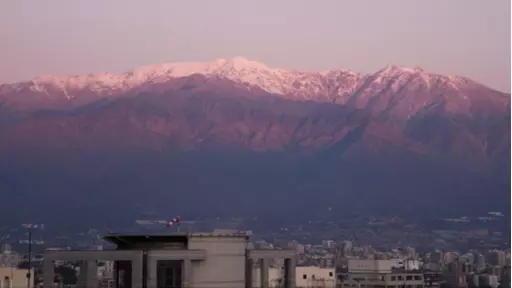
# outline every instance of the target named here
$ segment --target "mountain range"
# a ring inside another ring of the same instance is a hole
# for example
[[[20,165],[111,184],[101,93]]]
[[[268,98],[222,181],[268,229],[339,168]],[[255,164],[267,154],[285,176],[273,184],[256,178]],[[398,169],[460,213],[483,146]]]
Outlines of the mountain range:
[[[308,72],[271,68],[261,63],[238,57],[203,63],[175,63],[147,66],[118,75],[100,74],[37,77],[30,81],[0,85],[0,190],[11,201],[3,216],[26,221],[34,218],[63,220],[51,212],[118,218],[125,213],[147,211],[161,215],[170,210],[186,215],[236,215],[293,218],[312,211],[372,211],[382,213],[461,213],[510,209],[510,94],[499,92],[467,78],[428,73],[419,68],[389,66],[369,75],[336,68],[323,72]]]

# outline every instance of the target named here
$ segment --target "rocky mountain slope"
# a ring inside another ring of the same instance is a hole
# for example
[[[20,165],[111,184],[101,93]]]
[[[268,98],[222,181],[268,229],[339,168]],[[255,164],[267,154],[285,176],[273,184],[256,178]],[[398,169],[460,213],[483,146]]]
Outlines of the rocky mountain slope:
[[[510,183],[510,95],[493,90],[466,78],[437,75],[420,70],[391,66],[369,75],[336,69],[320,73],[273,69],[263,64],[241,58],[233,58],[204,63],[175,63],[143,67],[121,75],[102,74],[37,78],[31,81],[0,85],[0,188],[19,201],[37,195],[45,205],[54,205],[47,199],[64,198],[74,209],[86,202],[95,208],[103,202],[112,205],[118,196],[131,200],[130,205],[156,208],[160,199],[173,199],[188,204],[174,207],[219,212],[227,200],[231,204],[231,213],[258,213],[251,205],[265,205],[264,196],[279,202],[296,199],[284,207],[289,211],[303,209],[310,202],[320,206],[332,200],[342,206],[344,201],[364,203],[364,207],[386,203],[387,209],[395,209],[393,197],[411,200],[411,209],[452,209],[455,204],[470,209],[485,204],[482,209],[494,207],[498,198],[508,195]],[[205,199],[211,206],[202,206],[193,200]]]

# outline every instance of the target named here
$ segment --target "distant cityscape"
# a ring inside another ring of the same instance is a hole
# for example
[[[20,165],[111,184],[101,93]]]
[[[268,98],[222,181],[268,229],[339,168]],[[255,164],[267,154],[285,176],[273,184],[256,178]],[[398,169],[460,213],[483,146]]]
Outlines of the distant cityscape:
[[[510,287],[510,230],[503,230],[509,220],[500,212],[490,212],[479,217],[461,217],[437,219],[430,229],[397,216],[383,217],[354,215],[338,221],[312,220],[307,222],[268,230],[256,219],[231,218],[227,219],[185,219],[173,227],[166,227],[167,219],[152,219],[134,220],[132,226],[123,229],[128,233],[194,233],[200,231],[212,231],[228,233],[242,233],[248,236],[253,249],[284,249],[296,251],[297,284],[301,280],[303,287],[403,287],[388,281],[404,281],[406,287]],[[44,251],[94,250],[98,251],[113,249],[112,244],[104,241],[101,237],[111,231],[98,228],[90,228],[85,231],[69,232],[48,227],[43,223],[31,223],[15,227],[1,227],[0,241],[1,245],[0,263],[3,283],[15,287],[14,283],[26,287],[27,267],[33,268],[31,287],[42,287]],[[56,283],[69,287],[76,285],[80,274],[79,262],[64,262],[56,262]],[[114,287],[114,265],[112,261],[105,261],[98,264],[99,287]],[[269,287],[278,287],[283,264],[275,260],[269,264]],[[314,283],[308,277],[309,273],[313,275]]]

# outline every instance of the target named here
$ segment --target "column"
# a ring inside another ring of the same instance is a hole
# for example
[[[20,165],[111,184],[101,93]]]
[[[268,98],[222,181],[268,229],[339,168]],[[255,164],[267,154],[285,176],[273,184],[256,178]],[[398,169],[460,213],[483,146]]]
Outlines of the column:
[[[295,258],[289,258],[284,260],[285,264],[284,262],[285,268],[285,273],[284,277],[285,283],[285,288],[295,288],[296,286],[296,262]]]
[[[86,261],[87,265],[87,275],[86,282],[88,286],[86,287],[97,287],[98,285],[98,265],[97,260]]]
[[[77,285],[78,288],[84,288],[97,287],[98,285],[97,272],[97,264],[96,260],[91,260],[87,261],[81,261],[80,266],[80,273]]]
[[[53,286],[54,275],[55,275],[53,260],[52,260],[45,258],[44,261],[44,269],[43,274],[44,272],[43,286],[45,288],[52,288]]]
[[[269,260],[267,259],[260,259],[260,284],[261,288],[269,288]]]
[[[181,275],[182,281],[182,287],[184,288],[188,288],[190,287],[190,283],[191,267],[191,260],[187,259],[184,259],[182,262],[182,266],[181,270],[182,276]]]
[[[120,261],[116,260],[114,262],[114,273],[113,278],[114,276],[115,287],[119,287],[119,262]]]
[[[77,283],[76,287],[79,288],[86,288],[87,286],[86,281],[87,267],[85,261],[80,261],[79,264],[79,273],[77,279]]]
[[[132,288],[142,287],[143,285],[143,264],[142,253],[141,255],[131,261],[131,266]]]
[[[147,288],[156,288],[157,286],[157,271],[158,265],[157,267],[158,262],[155,258],[148,256],[147,261]]]
[[[248,288],[252,288],[253,286],[253,259],[249,258],[249,256],[246,256],[245,273],[245,287]]]

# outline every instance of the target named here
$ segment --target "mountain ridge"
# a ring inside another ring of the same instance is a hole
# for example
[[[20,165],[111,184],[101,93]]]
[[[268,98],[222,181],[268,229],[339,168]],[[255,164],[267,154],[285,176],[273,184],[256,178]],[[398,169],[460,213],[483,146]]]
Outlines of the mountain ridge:
[[[168,82],[176,82],[180,79],[199,75],[212,82],[222,79],[228,80],[240,88],[252,91],[258,89],[281,98],[298,101],[309,101],[348,105],[358,109],[370,110],[374,115],[386,118],[392,115],[399,115],[399,122],[403,122],[413,115],[425,110],[440,107],[448,112],[453,111],[457,114],[503,114],[510,99],[510,94],[502,93],[463,77],[444,76],[425,72],[418,68],[405,68],[391,65],[371,74],[354,73],[348,70],[334,69],[323,72],[306,72],[269,68],[264,64],[239,57],[229,59],[220,59],[210,62],[175,63],[145,66],[117,76],[104,73],[75,76],[51,77],[37,78],[31,81],[0,85],[0,101],[3,107],[14,107],[12,109],[34,111],[40,109],[66,109],[81,106],[101,98],[119,97],[146,92],[165,92]],[[484,106],[486,111],[472,111]]]
[[[367,205],[377,209],[383,204],[392,210],[402,207],[392,198],[407,199],[411,205],[408,209],[426,211],[438,202],[430,197],[446,197],[446,203],[439,203],[439,210],[448,211],[459,203],[466,210],[506,207],[505,202],[494,198],[510,195],[510,141],[510,95],[496,91],[470,80],[426,73],[420,70],[390,66],[366,76],[343,70],[322,73],[268,74],[265,67],[236,59],[228,63],[217,63],[207,69],[223,67],[218,74],[199,74],[183,68],[181,77],[171,77],[167,74],[152,74],[150,79],[142,77],[136,86],[127,89],[122,82],[115,82],[119,89],[105,90],[79,82],[78,90],[62,90],[62,85],[46,86],[31,82],[0,86],[0,189],[21,204],[27,198],[36,197],[43,207],[32,207],[40,215],[52,207],[54,198],[64,199],[71,211],[82,209],[80,203],[88,203],[87,214],[100,206],[107,211],[120,198],[125,199],[128,209],[156,207],[162,209],[193,209],[225,214],[225,202],[236,212],[259,211],[252,206],[264,206],[270,214],[275,208],[285,214],[302,212],[311,200],[317,209],[326,203],[339,208],[347,201],[364,210]],[[247,66],[274,80],[260,83],[253,73],[243,74]],[[296,198],[298,203],[268,204],[266,198],[281,202]],[[160,205],[167,201],[179,201],[180,205]],[[248,84],[240,79],[255,80],[259,85]],[[147,72],[127,77],[148,76]],[[195,203],[201,198],[206,203]]]
[[[266,64],[240,57],[222,58],[207,62],[173,62],[143,66],[120,74],[101,73],[70,75],[47,75],[36,77],[31,80],[0,84],[0,93],[7,93],[28,85],[33,91],[47,93],[44,86],[51,85],[55,88],[60,89],[67,98],[73,98],[75,95],[68,95],[68,90],[74,90],[89,89],[94,90],[100,95],[112,95],[108,93],[122,93],[146,83],[160,83],[171,79],[189,76],[196,74],[211,76],[225,77],[235,82],[244,83],[257,86],[270,93],[277,93],[288,94],[293,88],[300,89],[305,87],[292,87],[301,83],[292,79],[290,84],[290,78],[313,78],[310,82],[319,80],[314,78],[324,77],[328,78],[340,76],[349,77],[359,80],[374,76],[399,73],[406,74],[418,74],[428,83],[427,77],[441,77],[452,85],[470,82],[475,85],[477,83],[468,78],[460,76],[444,76],[440,74],[429,73],[418,67],[412,68],[396,65],[389,65],[373,73],[364,74],[346,69],[333,68],[322,72],[305,71],[293,69],[270,68]],[[281,83],[288,82],[285,87],[277,87],[271,78],[279,79]],[[105,88],[109,91],[101,91]]]

